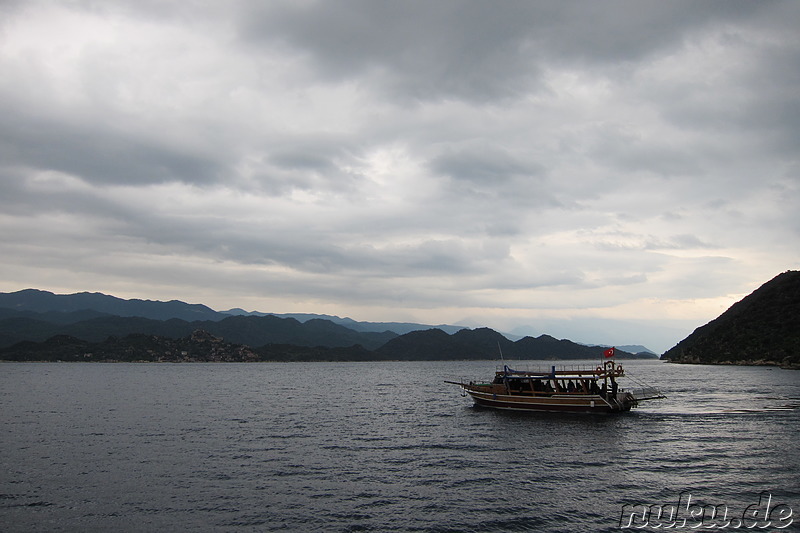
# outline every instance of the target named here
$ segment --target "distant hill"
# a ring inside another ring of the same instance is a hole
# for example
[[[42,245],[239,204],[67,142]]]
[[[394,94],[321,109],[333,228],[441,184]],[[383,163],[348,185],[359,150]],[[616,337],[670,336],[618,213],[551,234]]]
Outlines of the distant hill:
[[[1,351],[4,360],[19,361],[56,361],[79,362],[135,361],[158,362],[250,362],[259,360],[259,355],[247,346],[228,343],[202,330],[197,330],[187,337],[176,339],[140,334],[131,334],[121,338],[111,337],[101,342],[93,343],[66,335],[55,336],[42,343],[24,342]]]
[[[716,319],[697,329],[685,339],[662,355],[662,359],[685,363],[738,364],[776,364],[788,367],[800,368],[800,271],[787,271],[777,276],[731,307]]]
[[[100,342],[111,336],[123,337],[129,334],[154,335],[170,338],[182,338],[199,329],[223,338],[228,342],[258,347],[268,344],[292,344],[300,346],[348,347],[355,345],[361,345],[368,349],[375,349],[396,336],[394,332],[357,332],[336,324],[319,319],[301,323],[293,319],[284,319],[272,316],[230,317],[218,321],[210,320],[188,322],[180,319],[160,320],[138,317],[125,317],[106,315],[71,323],[52,323],[29,313],[23,316],[0,318],[0,347],[9,346],[21,341],[41,342],[55,335],[68,336],[90,342]]]
[[[500,359],[501,355],[506,359],[529,360],[560,360],[601,358],[602,348],[586,346],[565,339],[559,340],[547,335],[542,335],[536,338],[525,337],[517,341],[511,341],[499,333],[488,328],[479,328],[472,330],[465,329],[450,335],[438,329],[411,332],[393,339],[374,351],[383,359],[441,360],[458,359]],[[654,358],[655,355],[637,355],[617,350],[617,357],[621,359],[644,358]]]
[[[413,332],[394,338],[376,350],[369,350],[359,344],[350,346],[316,346],[280,343],[269,343],[256,348],[240,343],[232,343],[199,328],[180,338],[140,333],[131,333],[121,337],[111,336],[103,340],[94,342],[64,334],[55,335],[41,342],[25,341],[0,349],[0,360],[19,361],[58,361],[81,362],[117,361],[177,362],[328,361],[429,360],[499,359],[498,344],[509,360],[598,359],[602,353],[597,349],[543,335],[536,339],[529,337],[513,342],[488,327],[475,330],[462,330],[452,336],[438,329]],[[621,359],[638,357],[618,351],[617,357]],[[293,320],[272,318],[276,320]]]
[[[428,325],[416,323],[398,322],[379,322],[357,321],[347,317],[343,318],[333,315],[305,313],[274,313],[248,312],[239,308],[235,308],[225,311],[221,311],[222,314],[236,316],[276,316],[282,318],[293,318],[301,322],[305,322],[315,319],[321,319],[330,321],[356,331],[367,332],[380,332],[391,331],[398,334],[403,334],[414,331],[436,328],[451,334],[466,328],[462,326],[439,324],[441,325]]]
[[[190,304],[176,300],[167,302],[135,299],[127,300],[99,293],[56,294],[46,291],[34,289],[27,289],[10,293],[0,293],[0,318],[25,316],[29,318],[60,324],[74,323],[79,321],[106,315],[125,317],[138,317],[162,321],[176,318],[189,322],[206,320],[219,321],[235,316],[292,318],[302,323],[317,319],[326,320],[358,332],[383,333],[389,331],[399,334],[436,327],[451,334],[465,328],[463,326],[443,325],[434,326],[416,323],[396,322],[363,322],[331,315],[304,313],[276,313],[248,312],[239,308],[219,312],[200,304]]]
[[[201,320],[222,320],[225,316],[202,304],[189,304],[175,300],[167,302],[133,299],[127,300],[99,293],[86,292],[62,295],[35,289],[26,289],[11,293],[0,293],[0,308],[41,313],[51,312],[68,313],[90,310],[105,314],[126,317],[134,316],[159,320],[165,320],[176,318],[188,321]]]
[[[642,345],[621,345],[615,347],[618,349],[629,353],[638,354],[650,354],[657,357],[657,354],[648,348]],[[596,347],[608,348],[611,346],[605,345],[590,345]]]
[[[376,332],[358,332],[327,320],[315,319],[304,322],[300,322],[292,318],[280,318],[275,316],[247,317],[229,317],[218,322],[193,323],[192,327],[199,327],[233,342],[259,347],[268,344],[289,344],[301,346],[344,347],[360,345],[367,349],[375,349],[398,335],[392,331]]]

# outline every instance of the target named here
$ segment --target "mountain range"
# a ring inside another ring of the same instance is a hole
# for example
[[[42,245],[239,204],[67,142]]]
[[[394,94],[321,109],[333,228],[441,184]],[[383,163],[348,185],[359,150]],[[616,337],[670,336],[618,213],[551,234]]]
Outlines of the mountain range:
[[[521,359],[573,359],[597,357],[602,347],[584,345],[543,335],[536,338],[526,337],[513,341],[502,334],[486,328],[472,330],[457,326],[429,326],[421,324],[360,322],[322,315],[301,314],[280,316],[262,313],[248,313],[240,309],[218,312],[206,306],[175,301],[127,300],[99,293],[83,293],[59,295],[33,288],[11,293],[0,293],[0,359],[30,359],[26,353],[50,346],[82,346],[81,350],[120,350],[120,339],[131,338],[130,342],[142,344],[141,336],[163,339],[189,339],[200,331],[231,344],[252,347],[262,360],[488,359],[497,358],[501,350],[506,357]],[[635,355],[619,347],[619,357],[656,357],[650,351]],[[150,347],[153,354],[160,349]]]
[[[426,325],[417,323],[397,322],[380,322],[356,321],[350,318],[344,318],[332,315],[304,313],[276,313],[248,312],[238,308],[219,312],[225,315],[242,316],[274,316],[282,318],[293,318],[301,322],[305,322],[314,319],[321,319],[330,321],[356,331],[369,332],[376,332],[391,331],[398,334],[403,334],[422,329],[436,328],[451,334],[466,328],[461,326],[441,324],[437,325]]]
[[[55,294],[33,288],[11,293],[0,293],[0,359],[21,360],[50,360],[56,358],[87,361],[87,354],[100,360],[261,360],[494,359],[501,355],[513,359],[577,359],[597,357],[604,346],[588,346],[547,336],[512,338],[487,328],[468,329],[459,326],[385,322],[362,322],[326,315],[249,313],[238,308],[220,312],[203,305],[174,301],[126,300],[99,293]],[[773,364],[800,369],[800,271],[787,271],[773,278],[711,322],[700,327],[661,357],[666,360],[683,363],[729,364]],[[642,346],[618,347],[618,357],[656,357]]]

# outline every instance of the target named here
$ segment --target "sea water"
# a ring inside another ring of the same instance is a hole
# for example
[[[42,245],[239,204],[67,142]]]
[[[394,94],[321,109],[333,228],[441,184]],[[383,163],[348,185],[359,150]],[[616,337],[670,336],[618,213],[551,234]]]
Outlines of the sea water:
[[[652,361],[623,361],[627,374],[662,390],[669,398],[645,403],[627,414],[611,415],[514,413],[478,408],[445,380],[484,380],[494,375],[496,361],[439,362],[182,364],[0,363],[0,531],[476,531],[618,531],[633,527],[654,531],[692,527],[691,514],[705,504],[730,513],[727,531],[752,525],[763,531],[757,509],[784,505],[769,526],[795,530],[800,522],[800,372],[764,367],[678,365]],[[643,511],[686,506],[679,520],[661,522]],[[718,514],[706,529],[725,526]],[[794,519],[784,517],[787,508],[795,513]]]

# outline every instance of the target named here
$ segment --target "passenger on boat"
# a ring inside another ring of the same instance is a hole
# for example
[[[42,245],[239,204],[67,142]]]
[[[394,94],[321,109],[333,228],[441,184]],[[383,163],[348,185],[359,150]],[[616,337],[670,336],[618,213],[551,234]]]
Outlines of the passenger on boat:
[[[521,394],[525,391],[531,391],[529,382],[521,379],[517,379],[515,380],[510,380],[513,386],[512,388]]]

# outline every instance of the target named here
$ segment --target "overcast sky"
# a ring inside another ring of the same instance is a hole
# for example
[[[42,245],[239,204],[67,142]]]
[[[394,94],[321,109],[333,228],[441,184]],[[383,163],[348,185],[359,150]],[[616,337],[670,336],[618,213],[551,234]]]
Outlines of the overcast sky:
[[[661,353],[777,274],[800,267],[800,5],[793,1],[391,1],[70,1],[0,0],[0,292],[32,287],[62,293],[97,291],[125,298],[175,299],[227,309],[335,314],[361,320],[454,323],[595,343],[642,344]]]

